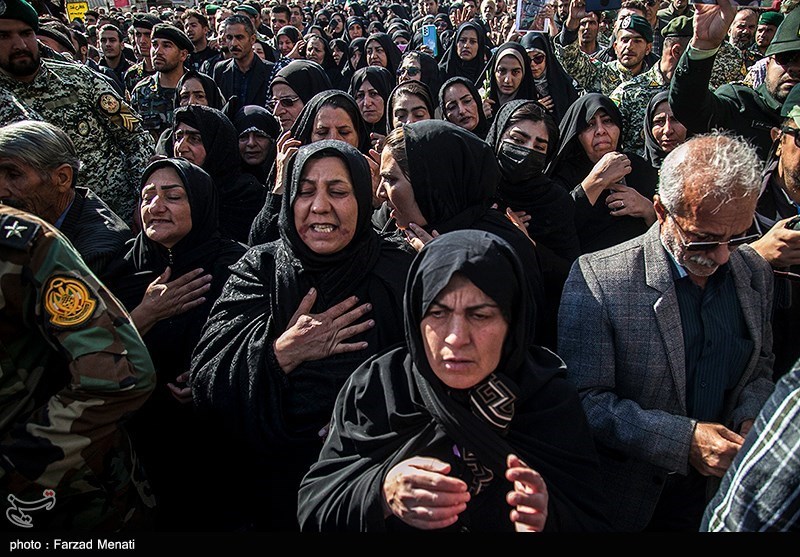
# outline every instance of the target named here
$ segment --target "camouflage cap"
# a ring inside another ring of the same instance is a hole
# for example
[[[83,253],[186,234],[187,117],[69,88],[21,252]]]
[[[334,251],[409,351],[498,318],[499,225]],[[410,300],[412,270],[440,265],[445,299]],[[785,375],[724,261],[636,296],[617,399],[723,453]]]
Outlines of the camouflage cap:
[[[620,21],[618,27],[618,31],[627,30],[635,32],[642,36],[648,43],[653,43],[653,29],[649,22],[642,16],[635,14],[631,14],[623,17]]]
[[[774,37],[766,52],[767,57],[775,54],[792,51],[800,50],[800,9],[794,9],[788,13],[778,27]]]
[[[18,20],[28,24],[37,32],[39,27],[38,14],[35,8],[30,4],[24,0],[0,0],[0,19]]]
[[[693,33],[693,20],[691,17],[683,16],[677,16],[668,23],[661,31],[662,37],[692,37]]]

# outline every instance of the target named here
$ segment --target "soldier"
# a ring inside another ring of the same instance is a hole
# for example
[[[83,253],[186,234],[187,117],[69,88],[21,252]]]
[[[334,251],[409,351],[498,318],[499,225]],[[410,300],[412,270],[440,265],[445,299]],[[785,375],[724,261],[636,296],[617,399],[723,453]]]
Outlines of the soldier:
[[[122,258],[126,250],[125,244],[132,236],[130,229],[95,193],[76,182],[80,163],[74,144],[63,130],[49,123],[31,120],[10,124],[0,128],[0,202],[33,214],[55,226],[67,237],[92,271],[103,280],[105,271],[111,263]]]
[[[154,367],[146,349],[126,310],[95,277],[65,237],[49,224],[28,213],[0,205],[0,295],[5,302],[0,310],[0,409],[0,497],[15,507],[17,516],[37,530],[72,530],[115,531],[141,527],[155,504],[122,424],[141,407],[154,388]],[[51,503],[33,512],[32,506],[43,497]]]
[[[96,192],[119,215],[127,221],[132,218],[137,199],[138,181],[153,152],[154,144],[149,134],[143,129],[139,118],[103,78],[84,65],[41,59],[35,33],[38,26],[38,16],[32,6],[23,0],[4,0],[5,10],[0,17],[0,31],[10,38],[0,41],[0,87],[8,90],[29,110],[35,112],[43,119],[63,128],[71,138],[82,158],[82,166],[79,178],[85,186]],[[6,103],[0,103],[0,126],[18,119],[18,110]]]
[[[151,14],[136,13],[133,19],[132,26],[133,30],[135,49],[141,60],[129,68],[125,73],[124,78],[126,91],[130,94],[133,90],[137,83],[146,77],[153,75],[156,71],[153,67],[150,51],[151,47],[150,33],[155,25],[161,22],[159,18]]]
[[[156,142],[164,130],[172,127],[175,92],[178,83],[185,72],[184,64],[195,47],[184,31],[171,24],[160,23],[153,27],[151,35],[151,58],[156,73],[140,81],[133,90],[131,96],[131,106],[142,116],[142,126],[149,131]]]
[[[556,42],[556,53],[562,65],[569,75],[587,92],[597,92],[608,96],[620,83],[630,80],[645,69],[644,58],[652,51],[653,31],[651,25],[644,17],[637,15],[627,15],[618,23],[615,33],[614,48],[617,59],[609,62],[595,62],[587,55],[581,51],[576,40],[580,21],[586,16],[584,0],[571,0],[569,13],[563,29]]]

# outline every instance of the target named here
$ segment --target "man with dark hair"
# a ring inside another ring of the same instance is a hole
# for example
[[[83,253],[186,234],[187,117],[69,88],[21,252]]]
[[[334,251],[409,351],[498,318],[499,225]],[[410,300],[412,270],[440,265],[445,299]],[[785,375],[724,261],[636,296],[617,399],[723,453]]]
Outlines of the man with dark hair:
[[[140,119],[106,81],[89,68],[81,64],[60,62],[41,58],[35,32],[38,27],[38,15],[31,5],[23,0],[3,0],[6,8],[0,19],[0,34],[10,39],[0,42],[0,88],[13,94],[20,104],[44,120],[62,127],[71,138],[82,158],[81,182],[102,197],[117,214],[127,221],[133,217],[140,177],[153,151],[152,139],[141,126]],[[15,120],[20,111],[16,103],[2,102],[0,106],[0,127]]]
[[[177,84],[186,71],[184,65],[194,45],[187,35],[180,29],[170,23],[159,23],[153,27],[151,34],[151,56],[155,73],[141,80],[134,88],[131,94],[131,105],[142,117],[142,125],[153,137],[156,142],[164,130],[172,127],[175,95]]]
[[[189,69],[199,72],[204,62],[211,60],[208,64],[212,65],[222,57],[219,50],[209,44],[208,37],[210,31],[209,20],[200,11],[193,9],[189,9],[184,12],[182,18],[183,28],[186,34],[192,42],[194,47],[194,51],[190,53],[185,65]]]
[[[762,57],[759,53],[753,52],[752,48],[758,24],[759,15],[754,9],[747,7],[737,9],[734,20],[729,31],[729,40],[731,44],[737,48],[747,69]]]
[[[99,35],[100,48],[103,54],[100,64],[113,70],[120,85],[125,89],[125,83],[124,76],[127,71],[132,65],[123,54],[124,42],[124,35],[117,25],[107,24],[100,28]]]
[[[291,25],[298,29],[303,35],[306,27],[303,10],[299,3],[293,2],[288,5],[290,12],[289,25]]]
[[[256,40],[255,30],[249,17],[237,14],[229,17],[224,22],[222,28],[226,43],[229,49],[231,58],[217,63],[214,68],[212,76],[226,99],[236,96],[240,106],[249,105],[265,106],[269,93],[269,83],[274,64],[269,61],[260,59],[253,50],[253,45]]]
[[[150,54],[151,43],[150,36],[153,28],[156,24],[160,23],[160,19],[151,14],[143,14],[137,13],[133,18],[131,26],[133,33],[134,46],[137,53],[141,58],[141,61],[133,65],[125,74],[125,81],[126,89],[130,95],[138,82],[145,78],[155,73]]]
[[[86,28],[90,25],[97,25],[99,14],[96,10],[90,10],[85,11],[84,17],[84,21]]]
[[[279,32],[281,28],[290,24],[292,13],[290,7],[284,4],[278,4],[270,8],[270,25],[273,36]]]
[[[592,57],[596,55],[603,47],[597,39],[598,35],[600,14],[596,12],[587,12],[585,16],[580,19],[578,31],[578,44],[581,51],[587,55]]]

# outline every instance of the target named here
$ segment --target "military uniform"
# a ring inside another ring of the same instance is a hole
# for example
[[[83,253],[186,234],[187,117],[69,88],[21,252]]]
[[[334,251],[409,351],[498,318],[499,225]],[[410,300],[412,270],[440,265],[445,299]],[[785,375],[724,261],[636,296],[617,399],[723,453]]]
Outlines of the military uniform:
[[[176,89],[162,87],[159,82],[159,74],[156,73],[141,80],[134,88],[131,93],[131,106],[142,117],[142,127],[150,132],[156,141],[163,131],[172,127],[175,93]]]
[[[747,73],[747,69],[744,64],[740,50],[726,41],[721,44],[714,61],[709,82],[709,86],[712,91],[724,85],[737,82],[743,80]]]
[[[128,313],[91,272],[66,238],[49,224],[28,213],[0,205],[0,421],[0,498],[23,511],[44,495],[54,504],[28,512],[34,530],[118,530],[139,527],[154,505],[147,481],[139,468],[128,437],[120,425],[143,405],[155,386],[155,372],[150,356]]]
[[[618,85],[633,78],[634,74],[616,60],[605,62],[595,60],[581,51],[576,41],[564,46],[556,44],[555,52],[557,58],[565,70],[578,84],[581,88],[588,92],[595,92],[610,95]]]
[[[149,70],[145,70],[143,61],[133,65],[125,74],[124,78],[126,91],[131,94],[136,85],[143,79],[156,73],[156,69]]]
[[[42,59],[40,69],[32,82],[26,84],[0,72],[0,87],[9,90],[28,109],[36,112],[44,120],[63,128],[73,141],[81,158],[80,182],[94,191],[124,220],[130,221],[136,206],[139,180],[154,150],[154,141],[142,127],[140,119],[103,78],[84,65]],[[14,108],[3,103],[0,107],[0,126],[14,121],[16,114]]]

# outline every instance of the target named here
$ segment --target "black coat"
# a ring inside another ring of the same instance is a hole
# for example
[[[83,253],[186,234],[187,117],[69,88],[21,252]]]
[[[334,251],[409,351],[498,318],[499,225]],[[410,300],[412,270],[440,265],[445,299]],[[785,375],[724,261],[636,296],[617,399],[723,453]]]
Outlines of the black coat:
[[[233,58],[215,63],[212,77],[219,87],[223,95],[227,99],[236,96],[239,100],[240,106],[251,105],[265,106],[270,94],[270,77],[273,71],[274,63],[260,59],[257,55],[254,55],[253,65],[249,72],[249,81],[245,96],[240,95],[239,87],[244,76]]]

